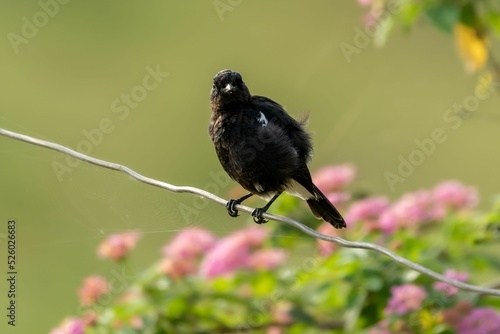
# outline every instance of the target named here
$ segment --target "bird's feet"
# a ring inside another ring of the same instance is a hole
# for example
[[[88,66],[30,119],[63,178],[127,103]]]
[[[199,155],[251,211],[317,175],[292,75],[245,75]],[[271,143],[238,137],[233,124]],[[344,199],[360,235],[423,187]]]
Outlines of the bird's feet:
[[[235,209],[235,206],[241,203],[241,200],[239,199],[233,200],[235,199],[232,199],[227,202],[226,207],[227,210],[229,215],[232,217],[237,217],[238,215],[238,210]]]
[[[226,208],[228,212],[228,214],[232,217],[237,217],[238,215],[238,210],[235,209],[235,206],[240,204],[245,200],[254,195],[251,193],[248,194],[238,199],[233,199],[229,200],[226,204]]]
[[[256,208],[251,214],[255,223],[260,224],[264,224],[268,222],[269,221],[265,219],[261,216],[266,212],[267,208]]]
[[[255,223],[259,224],[263,224],[269,222],[261,216],[266,212],[267,208],[263,207],[265,208],[256,208],[251,214]],[[226,207],[228,214],[232,217],[237,217],[239,211],[235,209],[235,206],[241,203],[241,199],[232,199],[227,202]]]

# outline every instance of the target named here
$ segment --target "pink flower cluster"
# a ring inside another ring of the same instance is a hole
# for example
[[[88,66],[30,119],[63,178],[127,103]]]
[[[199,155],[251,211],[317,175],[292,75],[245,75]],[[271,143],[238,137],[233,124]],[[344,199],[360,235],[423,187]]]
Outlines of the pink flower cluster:
[[[417,285],[413,284],[403,284],[405,285],[395,286],[391,288],[391,297],[389,300],[384,313],[391,314],[396,314],[400,315],[405,314],[409,312],[419,310],[422,306],[422,302],[426,299],[427,295],[426,291],[421,287]]]
[[[160,264],[161,271],[173,278],[178,279],[190,274],[198,274],[206,278],[212,278],[224,275],[230,274],[239,269],[248,268],[265,270],[275,268],[285,260],[286,254],[282,249],[270,248],[261,248],[268,235],[267,230],[259,226],[253,226],[235,232],[219,240],[209,232],[200,228],[192,228],[184,230],[169,243],[163,250],[164,258]]]
[[[499,311],[492,308],[482,307],[474,308],[470,302],[465,300],[460,300],[452,307],[441,312],[441,316],[442,322],[447,325],[456,330],[457,334],[495,334],[500,333],[500,315]],[[426,292],[422,287],[412,284],[407,284],[391,288],[392,295],[385,310],[386,315],[405,315],[410,312],[421,310],[423,302],[427,296]],[[393,318],[391,321],[389,317],[380,321],[369,330],[368,334],[413,333],[408,326],[408,321],[403,318]],[[445,276],[462,281],[467,279],[467,274],[450,270],[445,273]],[[450,291],[446,288],[445,292]]]
[[[400,199],[391,204],[387,197],[372,197],[353,202],[345,215],[346,222],[351,229],[357,221],[362,223],[362,227],[366,232],[381,231],[389,235],[401,229],[417,227],[421,225],[441,220],[448,211],[465,211],[474,208],[478,202],[478,195],[476,189],[472,187],[467,187],[456,181],[446,181],[439,184],[432,190],[421,190],[403,195]],[[345,193],[335,192],[349,184],[355,178],[355,170],[349,165],[341,165],[343,166],[326,167],[317,172],[314,179],[320,189],[333,196]],[[318,240],[319,253],[323,255],[329,255],[336,249],[336,245],[327,241]],[[323,224],[317,229],[321,233],[333,236],[341,236],[343,232],[334,229],[328,224]],[[344,203],[348,198],[344,198],[338,202]]]
[[[433,193],[433,197],[436,202],[448,209],[456,210],[469,209],[473,208],[477,205],[479,201],[479,197],[477,191],[474,187],[467,187],[462,184],[458,181],[454,180],[450,180],[441,183],[434,188]]]
[[[355,222],[361,221],[365,224],[367,223],[370,225],[376,225],[381,214],[385,212],[389,207],[389,202],[388,198],[384,197],[373,197],[360,200],[352,204],[347,212],[345,219],[346,219],[348,226],[352,226]]]
[[[71,317],[64,320],[58,327],[51,330],[49,334],[85,334],[85,325],[83,320],[75,317]]]
[[[389,330],[389,324],[388,320],[384,319],[379,322],[368,331],[368,334],[393,334],[393,332]]]
[[[500,314],[495,310],[491,308],[477,308],[474,309],[458,323],[457,330],[458,334],[495,334],[500,333]]]
[[[384,2],[369,0],[357,0],[358,4],[363,7],[369,7],[369,11],[363,16],[363,22],[365,26],[366,27],[370,27],[370,28],[378,24],[379,24],[379,19],[381,19],[382,14],[384,6]]]
[[[380,215],[388,209],[389,205],[389,200],[385,197],[374,197],[368,198],[356,202],[351,205],[345,216],[346,223],[351,229],[356,222],[362,222],[365,230],[370,231],[378,229],[378,222]],[[318,243],[319,253],[322,255],[330,255],[334,250],[338,248],[337,244],[319,239],[317,242]],[[320,233],[332,236],[342,236],[343,231],[335,229],[328,223],[324,223],[319,226],[318,231]]]
[[[455,287],[448,284],[444,282],[439,281],[434,283],[433,288],[437,291],[441,292],[447,296],[453,296],[457,294],[459,289]],[[457,280],[461,282],[465,282],[467,281],[469,276],[468,273],[464,272],[458,272],[454,270],[447,270],[444,274],[445,277]]]
[[[416,192],[406,194],[381,215],[378,224],[379,228],[387,234],[391,234],[400,228],[412,227],[421,224],[439,220],[444,217],[445,212],[442,206],[433,200],[432,192],[424,190],[421,190]]]
[[[118,234],[112,234],[99,245],[97,253],[102,258],[109,259],[115,261],[119,261],[124,259],[136,245],[141,236],[140,232],[134,231],[127,232]]]
[[[163,249],[163,255],[178,258],[189,258],[187,259],[195,258],[201,255],[211,248],[212,248],[216,241],[215,235],[201,228],[189,228],[184,230],[183,230],[167,245]]]
[[[159,266],[160,271],[175,279],[179,279],[185,276],[196,272],[198,263],[201,257],[216,245],[216,238],[213,234],[206,230],[201,228],[187,228],[179,233],[170,243],[163,248],[163,253],[164,257]]]
[[[468,301],[462,300],[456,303],[452,308],[446,310],[442,312],[443,322],[455,329],[457,334],[493,334],[500,333],[500,313],[496,309],[481,307],[477,308],[473,308],[472,304]]]
[[[108,283],[104,277],[97,275],[93,275],[85,278],[82,287],[78,291],[81,306],[90,306],[94,304],[99,298],[109,291],[109,287]]]
[[[446,181],[439,184],[432,190],[422,190],[404,195],[400,200],[396,202],[387,210],[381,215],[378,224],[379,228],[386,233],[390,234],[400,228],[415,226],[419,224],[426,223],[439,220],[443,218],[448,210],[460,211],[474,208],[478,202],[478,195],[476,189],[472,187],[467,187],[456,181]]]
[[[208,278],[212,278],[233,273],[236,270],[245,268],[262,269],[271,269],[281,264],[285,260],[286,255],[281,249],[269,248],[260,248],[268,235],[267,230],[259,226],[253,226],[236,232],[220,240],[214,248],[210,250],[200,264],[199,273],[202,277]]]
[[[387,234],[391,234],[400,229],[413,227],[442,219],[448,211],[463,211],[473,209],[478,203],[478,193],[474,187],[468,187],[455,180],[441,182],[433,190],[421,190],[403,195],[400,199],[391,204],[387,197],[374,197],[361,200],[353,203],[348,210],[345,216],[348,226],[352,227],[355,222],[362,222],[366,231],[380,230]],[[341,206],[350,199],[350,194],[344,191],[345,187],[353,181],[356,175],[356,168],[348,163],[343,165],[324,167],[313,174],[313,181],[335,206]],[[321,253],[331,253],[332,247],[320,242]],[[335,235],[339,233],[324,226],[324,233],[329,231]]]
[[[391,234],[400,229],[412,227],[442,219],[448,210],[460,211],[472,209],[478,204],[478,195],[476,189],[472,187],[467,187],[456,181],[446,181],[439,184],[432,190],[421,190],[411,193],[406,194],[390,206],[388,201],[385,197],[371,198],[354,203],[350,208],[346,216],[347,222],[361,221],[368,224],[366,228],[370,229],[380,230],[387,234]]]
[[[139,232],[132,231],[118,234],[113,234],[106,238],[98,247],[97,253],[100,257],[117,261],[123,260],[136,245],[141,236]],[[85,307],[89,307],[96,303],[104,295],[110,291],[111,287],[104,277],[97,275],[92,275],[85,278],[82,285],[78,290],[80,304]],[[84,327],[92,323],[96,320],[96,313],[90,312],[82,319],[74,317],[66,319],[56,328],[49,333],[54,334],[84,334]]]
[[[345,165],[330,166],[324,167],[315,172],[312,177],[315,184],[328,198],[335,206],[340,206],[350,199],[350,194],[344,191],[345,187],[349,185],[355,179],[356,173],[356,168],[350,164],[343,164]]]

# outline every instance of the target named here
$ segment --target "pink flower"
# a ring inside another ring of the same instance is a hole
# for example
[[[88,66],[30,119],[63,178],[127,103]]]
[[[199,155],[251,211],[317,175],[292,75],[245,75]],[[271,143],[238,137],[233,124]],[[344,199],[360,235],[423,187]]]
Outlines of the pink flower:
[[[293,306],[290,302],[280,302],[275,305],[271,311],[272,313],[272,317],[275,323],[280,325],[272,326],[267,328],[266,334],[284,334],[288,332],[287,327],[282,325],[292,324],[294,320],[290,314],[292,310]]]
[[[442,205],[447,208],[456,210],[473,208],[477,205],[479,201],[479,197],[477,191],[474,187],[467,187],[458,181],[446,181],[439,184],[434,188],[433,193],[433,198],[437,201]]]
[[[332,192],[325,194],[328,199],[333,205],[337,207],[341,206],[349,200],[351,196],[349,193],[345,192]]]
[[[130,324],[132,328],[140,330],[146,329],[145,328],[143,319],[139,316],[138,317],[137,315],[130,318]]]
[[[80,300],[80,304],[84,306],[90,306],[96,302],[100,297],[109,291],[109,286],[105,278],[101,276],[97,275],[92,275],[94,276],[89,276],[84,279],[83,285],[78,291],[79,298]]]
[[[386,234],[391,234],[400,228],[410,227],[437,220],[442,219],[444,215],[444,208],[433,200],[432,194],[431,192],[423,190],[412,193],[406,194],[398,201],[394,204],[380,216],[378,223],[379,228],[383,230]]]
[[[348,211],[346,215],[346,221],[351,224],[360,221],[378,219],[381,214],[389,207],[389,200],[385,197],[374,197],[361,200],[352,204]]]
[[[383,320],[379,322],[373,327],[369,330],[368,334],[392,334],[392,333],[389,329],[389,323],[387,320]]]
[[[267,334],[285,334],[285,333],[282,327],[278,326],[271,326],[267,328],[266,333]]]
[[[367,6],[371,5],[372,1],[373,0],[357,0],[358,4],[364,7]]]
[[[105,258],[117,261],[121,260],[126,257],[133,248],[135,248],[137,241],[140,239],[141,235],[139,232],[133,231],[117,234],[112,234],[99,245],[98,250],[98,254],[101,258]]]
[[[377,9],[371,9],[370,11],[364,14],[362,20],[366,28],[371,28],[380,23],[379,22],[382,12],[381,10]]]
[[[276,303],[272,311],[272,317],[276,323],[281,324],[288,324],[293,323],[294,319],[290,313],[291,313],[293,308],[293,304],[291,302],[283,301],[285,302],[280,302]]]
[[[450,326],[455,327],[466,315],[470,313],[473,308],[472,304],[468,301],[463,300],[459,300],[457,303],[450,308],[442,311],[442,314],[441,314],[443,322],[444,323]]]
[[[216,239],[214,235],[206,230],[201,228],[187,228],[179,233],[170,243],[163,248],[163,254],[174,258],[191,259],[195,258],[204,253],[214,246]]]
[[[200,275],[206,278],[211,278],[232,273],[236,270],[244,267],[248,263],[250,256],[250,250],[261,245],[267,236],[267,231],[261,227],[255,226],[238,231],[224,238],[210,250],[202,261],[200,267]]]
[[[257,226],[253,226],[251,227],[245,228],[239,231],[237,231],[232,235],[236,238],[241,238],[244,243],[250,247],[257,247],[261,246],[268,236],[268,232],[265,228]]]
[[[375,227],[378,229],[382,230],[385,234],[391,234],[395,232],[399,227],[400,224],[397,216],[394,212],[390,211],[385,211],[379,218],[378,222]]]
[[[500,333],[500,314],[495,310],[491,308],[476,308],[466,316],[458,323],[457,330],[457,334],[495,334]]]
[[[335,243],[324,240],[318,239],[317,241],[318,245],[319,253],[324,256],[327,256],[333,253],[339,246]],[[324,222],[318,227],[317,231],[320,233],[325,234],[331,236],[340,236],[340,232],[328,223]]]
[[[231,238],[227,239],[224,239],[209,252],[201,263],[200,268],[200,276],[207,278],[212,278],[231,273],[238,269],[243,267],[248,260],[249,253],[248,252],[248,247],[246,244],[242,243],[240,239]]]
[[[85,334],[84,330],[85,326],[83,320],[80,319],[75,317],[71,317],[64,320],[58,327],[51,330],[49,334]]]
[[[387,307],[386,305],[385,313],[390,314],[396,314],[400,315],[405,314],[409,312],[419,310],[422,306],[422,302],[426,299],[427,295],[426,291],[421,287],[414,284],[405,284],[398,286],[392,287],[391,290],[392,295],[388,302]]]
[[[433,288],[437,291],[443,292],[445,295],[449,296],[453,296],[457,294],[458,290],[459,289],[455,287],[444,282],[438,281],[433,284]],[[469,276],[468,273],[464,272],[458,272],[454,270],[446,270],[444,274],[445,277],[457,280],[461,282],[466,282]]]
[[[269,270],[277,267],[283,263],[286,259],[286,254],[284,250],[276,248],[269,248],[267,249],[262,249],[256,251],[250,255],[247,261],[247,266],[254,269],[258,269],[262,270],[264,269]]]
[[[180,279],[188,275],[196,272],[196,266],[195,262],[189,259],[175,258],[165,258],[160,262],[159,267],[159,271],[167,275],[176,280]]]
[[[336,192],[340,191],[353,181],[356,175],[356,170],[354,166],[349,164],[342,165],[325,167],[321,169],[314,173],[313,178],[315,184],[323,193]]]

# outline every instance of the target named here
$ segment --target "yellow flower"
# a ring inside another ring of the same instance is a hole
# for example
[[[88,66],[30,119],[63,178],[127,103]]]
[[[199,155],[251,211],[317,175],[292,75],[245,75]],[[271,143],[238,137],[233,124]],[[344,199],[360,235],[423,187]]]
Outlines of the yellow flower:
[[[430,331],[442,322],[442,318],[441,314],[438,313],[433,310],[427,308],[422,310],[421,310],[418,315],[420,325],[422,332],[426,333]]]
[[[488,47],[486,39],[477,32],[477,30],[472,27],[459,23],[455,25],[454,30],[455,39],[459,54],[464,62],[465,67],[468,72],[473,73],[483,68],[488,58]]]

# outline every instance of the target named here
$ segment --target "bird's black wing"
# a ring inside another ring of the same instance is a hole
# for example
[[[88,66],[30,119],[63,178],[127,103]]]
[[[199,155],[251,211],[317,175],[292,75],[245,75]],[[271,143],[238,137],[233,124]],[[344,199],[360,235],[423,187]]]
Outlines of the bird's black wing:
[[[262,112],[268,120],[283,129],[292,142],[298,154],[299,158],[303,159],[305,164],[309,161],[312,151],[312,145],[310,135],[304,130],[303,125],[304,121],[300,122],[291,117],[280,104],[268,98],[261,96],[252,96],[252,102],[255,109]]]

